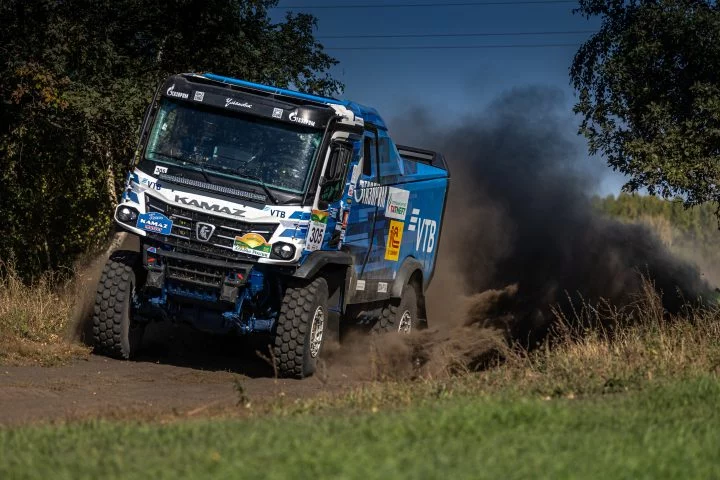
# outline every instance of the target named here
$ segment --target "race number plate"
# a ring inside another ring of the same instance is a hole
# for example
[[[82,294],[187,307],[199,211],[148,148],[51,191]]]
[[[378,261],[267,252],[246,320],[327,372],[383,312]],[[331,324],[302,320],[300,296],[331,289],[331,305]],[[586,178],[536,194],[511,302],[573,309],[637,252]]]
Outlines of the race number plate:
[[[310,251],[319,250],[322,246],[323,240],[327,226],[328,218],[328,212],[313,210],[311,214],[311,218],[305,248]]]

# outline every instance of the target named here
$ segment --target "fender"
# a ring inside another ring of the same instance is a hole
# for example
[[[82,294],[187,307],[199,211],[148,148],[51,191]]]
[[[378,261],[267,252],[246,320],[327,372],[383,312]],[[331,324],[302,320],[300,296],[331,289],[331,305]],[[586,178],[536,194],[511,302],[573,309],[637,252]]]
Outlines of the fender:
[[[416,271],[420,271],[423,276],[423,283],[421,287],[424,293],[426,287],[422,263],[413,257],[407,257],[400,268],[392,285],[391,292],[391,298],[401,298],[403,287],[407,284],[411,277]]]
[[[302,264],[292,276],[296,278],[309,279],[318,273],[321,269],[327,265],[336,265],[349,266],[353,264],[353,259],[348,253],[340,251],[316,251],[309,254]]]

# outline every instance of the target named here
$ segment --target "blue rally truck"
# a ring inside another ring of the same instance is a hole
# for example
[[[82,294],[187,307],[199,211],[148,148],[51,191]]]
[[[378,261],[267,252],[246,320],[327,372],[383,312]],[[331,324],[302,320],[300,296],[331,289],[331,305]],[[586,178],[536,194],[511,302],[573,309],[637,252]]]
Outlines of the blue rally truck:
[[[178,74],[170,77],[159,87],[145,115],[138,148],[114,217],[119,228],[140,237],[140,252],[116,251],[105,265],[98,287],[92,325],[95,351],[119,358],[131,358],[136,351],[147,323],[156,319],[189,322],[198,329],[211,332],[267,335],[278,375],[301,378],[313,373],[325,339],[342,324],[362,324],[373,330],[407,332],[426,324],[425,295],[436,261],[450,176],[444,158],[439,153],[394,144],[384,122],[374,109],[350,102],[300,93],[212,74]]]

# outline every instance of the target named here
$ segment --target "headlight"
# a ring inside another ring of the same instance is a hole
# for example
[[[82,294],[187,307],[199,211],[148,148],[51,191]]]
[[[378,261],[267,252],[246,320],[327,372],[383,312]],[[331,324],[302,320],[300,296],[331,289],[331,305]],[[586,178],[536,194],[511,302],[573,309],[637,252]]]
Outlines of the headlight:
[[[295,254],[296,249],[294,245],[281,242],[279,242],[272,245],[272,253],[274,258],[279,258],[283,260],[288,260],[293,258]]]
[[[136,221],[138,217],[138,212],[133,208],[125,206],[118,207],[116,216],[119,221],[130,224]]]

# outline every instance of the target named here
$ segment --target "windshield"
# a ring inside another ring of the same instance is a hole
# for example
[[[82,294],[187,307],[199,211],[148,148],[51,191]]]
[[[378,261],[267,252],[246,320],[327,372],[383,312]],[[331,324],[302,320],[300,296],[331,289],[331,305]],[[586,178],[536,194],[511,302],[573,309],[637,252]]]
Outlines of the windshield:
[[[261,182],[270,187],[295,193],[302,193],[314,158],[321,142],[323,133],[308,128],[250,116],[229,114],[221,111],[193,108],[163,98],[151,133],[145,157],[153,161],[207,172],[254,183]]]

